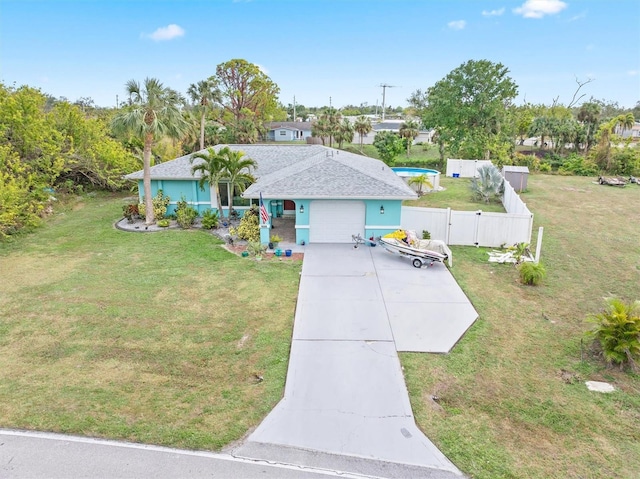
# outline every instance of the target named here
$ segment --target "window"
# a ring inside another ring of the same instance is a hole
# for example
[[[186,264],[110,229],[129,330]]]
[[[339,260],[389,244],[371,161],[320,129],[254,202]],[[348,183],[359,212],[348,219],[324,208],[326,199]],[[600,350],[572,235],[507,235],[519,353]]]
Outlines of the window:
[[[241,197],[241,192],[236,189],[234,192],[233,201],[233,206],[236,207],[250,206],[252,204],[257,204],[258,200],[245,199]],[[227,183],[219,183],[220,202],[222,207],[229,207],[229,201]]]
[[[286,131],[282,130],[279,132],[280,136],[286,136]]]

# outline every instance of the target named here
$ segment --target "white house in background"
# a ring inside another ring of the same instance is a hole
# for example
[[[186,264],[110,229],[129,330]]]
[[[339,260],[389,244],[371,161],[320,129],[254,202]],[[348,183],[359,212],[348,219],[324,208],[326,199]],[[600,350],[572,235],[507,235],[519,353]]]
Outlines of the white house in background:
[[[623,138],[631,138],[634,140],[640,140],[640,122],[636,121],[633,126],[629,129],[622,130],[621,126],[616,126],[615,132]]]
[[[398,133],[402,125],[406,121],[402,120],[388,120],[388,119],[383,122],[372,124],[372,131],[363,137],[363,144],[373,144],[376,133],[383,131],[388,131]],[[432,143],[435,130],[420,130],[419,134],[414,140],[413,144],[420,143]],[[354,136],[354,143],[360,143],[360,135],[356,132]]]
[[[306,142],[306,138],[311,137],[311,132],[312,122],[304,122],[290,121],[288,122],[270,122],[265,125],[268,131],[267,136],[268,140],[277,142],[284,141],[297,141]]]

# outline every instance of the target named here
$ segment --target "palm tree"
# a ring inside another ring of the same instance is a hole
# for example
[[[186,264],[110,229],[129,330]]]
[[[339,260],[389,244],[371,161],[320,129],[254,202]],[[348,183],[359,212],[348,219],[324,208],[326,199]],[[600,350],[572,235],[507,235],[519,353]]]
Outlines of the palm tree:
[[[321,137],[327,136],[329,139],[329,146],[332,147],[333,140],[340,131],[340,123],[342,119],[342,115],[334,108],[330,107],[321,115],[319,120],[315,125],[322,125],[320,131],[324,133]],[[313,136],[321,136],[315,134]],[[323,144],[324,146],[324,139]]]
[[[354,133],[354,128],[350,121],[345,118],[339,125],[339,128],[337,132],[335,137],[339,144],[338,148],[342,149],[344,141],[351,143],[353,139]]]
[[[244,152],[240,151],[233,151],[228,147],[224,147],[218,152],[218,156],[221,160],[224,169],[223,174],[224,178],[228,181],[227,187],[229,202],[229,217],[232,217],[233,207],[233,194],[237,191],[242,194],[246,187],[255,181],[252,172],[257,166],[255,160],[244,156]]]
[[[362,153],[363,147],[363,137],[372,131],[372,127],[371,120],[367,117],[360,115],[356,120],[354,126],[355,131],[359,133],[360,139],[360,150]]]
[[[192,164],[197,159],[205,160],[191,167],[192,175],[199,171],[202,175],[199,181],[199,186],[201,190],[205,191],[205,185],[208,183],[215,192],[218,209],[221,219],[224,219],[224,213],[222,208],[219,190],[219,184],[226,171],[223,157],[218,154],[213,147],[209,147],[203,152],[201,151],[193,154],[190,160]]]
[[[414,176],[409,179],[408,182],[409,185],[415,185],[419,187],[417,192],[419,196],[423,196],[423,187],[433,188],[433,184],[428,178],[426,174],[421,174],[423,175]]]
[[[220,93],[217,87],[217,83],[214,77],[199,82],[195,84],[191,84],[187,92],[192,101],[200,112],[200,150],[204,149],[205,135],[205,124],[207,109],[211,104],[217,101],[220,101]]]
[[[411,146],[413,141],[418,135],[420,126],[416,121],[412,120],[408,120],[401,126],[399,132],[400,136],[406,139],[407,145],[407,157],[409,157]]]
[[[154,78],[146,78],[142,86],[134,80],[130,80],[125,84],[131,103],[115,115],[112,121],[112,128],[117,133],[127,133],[135,135],[144,142],[143,157],[143,181],[146,212],[145,219],[147,226],[155,222],[151,192],[150,165],[152,147],[157,140],[166,136],[177,139],[183,135],[188,126],[181,114],[179,106],[182,102],[181,96],[175,91],[167,87]]]
[[[312,137],[318,137],[322,140],[322,145],[325,145],[325,138],[329,136],[329,125],[327,120],[321,117],[320,119],[313,123],[312,128]]]
[[[628,113],[623,115],[619,115],[616,119],[616,127],[619,127],[620,131],[620,136],[622,136],[625,131],[633,127],[635,123],[635,119],[633,113]]]

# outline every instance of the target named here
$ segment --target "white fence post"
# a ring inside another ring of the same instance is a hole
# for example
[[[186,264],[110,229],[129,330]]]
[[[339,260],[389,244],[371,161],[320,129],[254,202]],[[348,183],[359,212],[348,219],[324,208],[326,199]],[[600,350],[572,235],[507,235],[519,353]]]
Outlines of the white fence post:
[[[541,226],[538,233],[536,250],[535,257],[535,263],[537,264],[539,261],[541,250],[542,243],[543,231],[544,228]]]

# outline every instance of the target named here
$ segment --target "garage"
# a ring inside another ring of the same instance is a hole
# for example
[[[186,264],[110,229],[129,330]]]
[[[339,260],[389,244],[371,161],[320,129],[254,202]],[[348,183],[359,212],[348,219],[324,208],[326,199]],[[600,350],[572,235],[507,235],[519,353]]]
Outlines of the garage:
[[[365,214],[366,210],[364,201],[332,200],[315,200],[310,203],[309,228],[309,241],[312,243],[348,243],[352,241],[352,235],[357,234],[364,235],[365,219]]]

